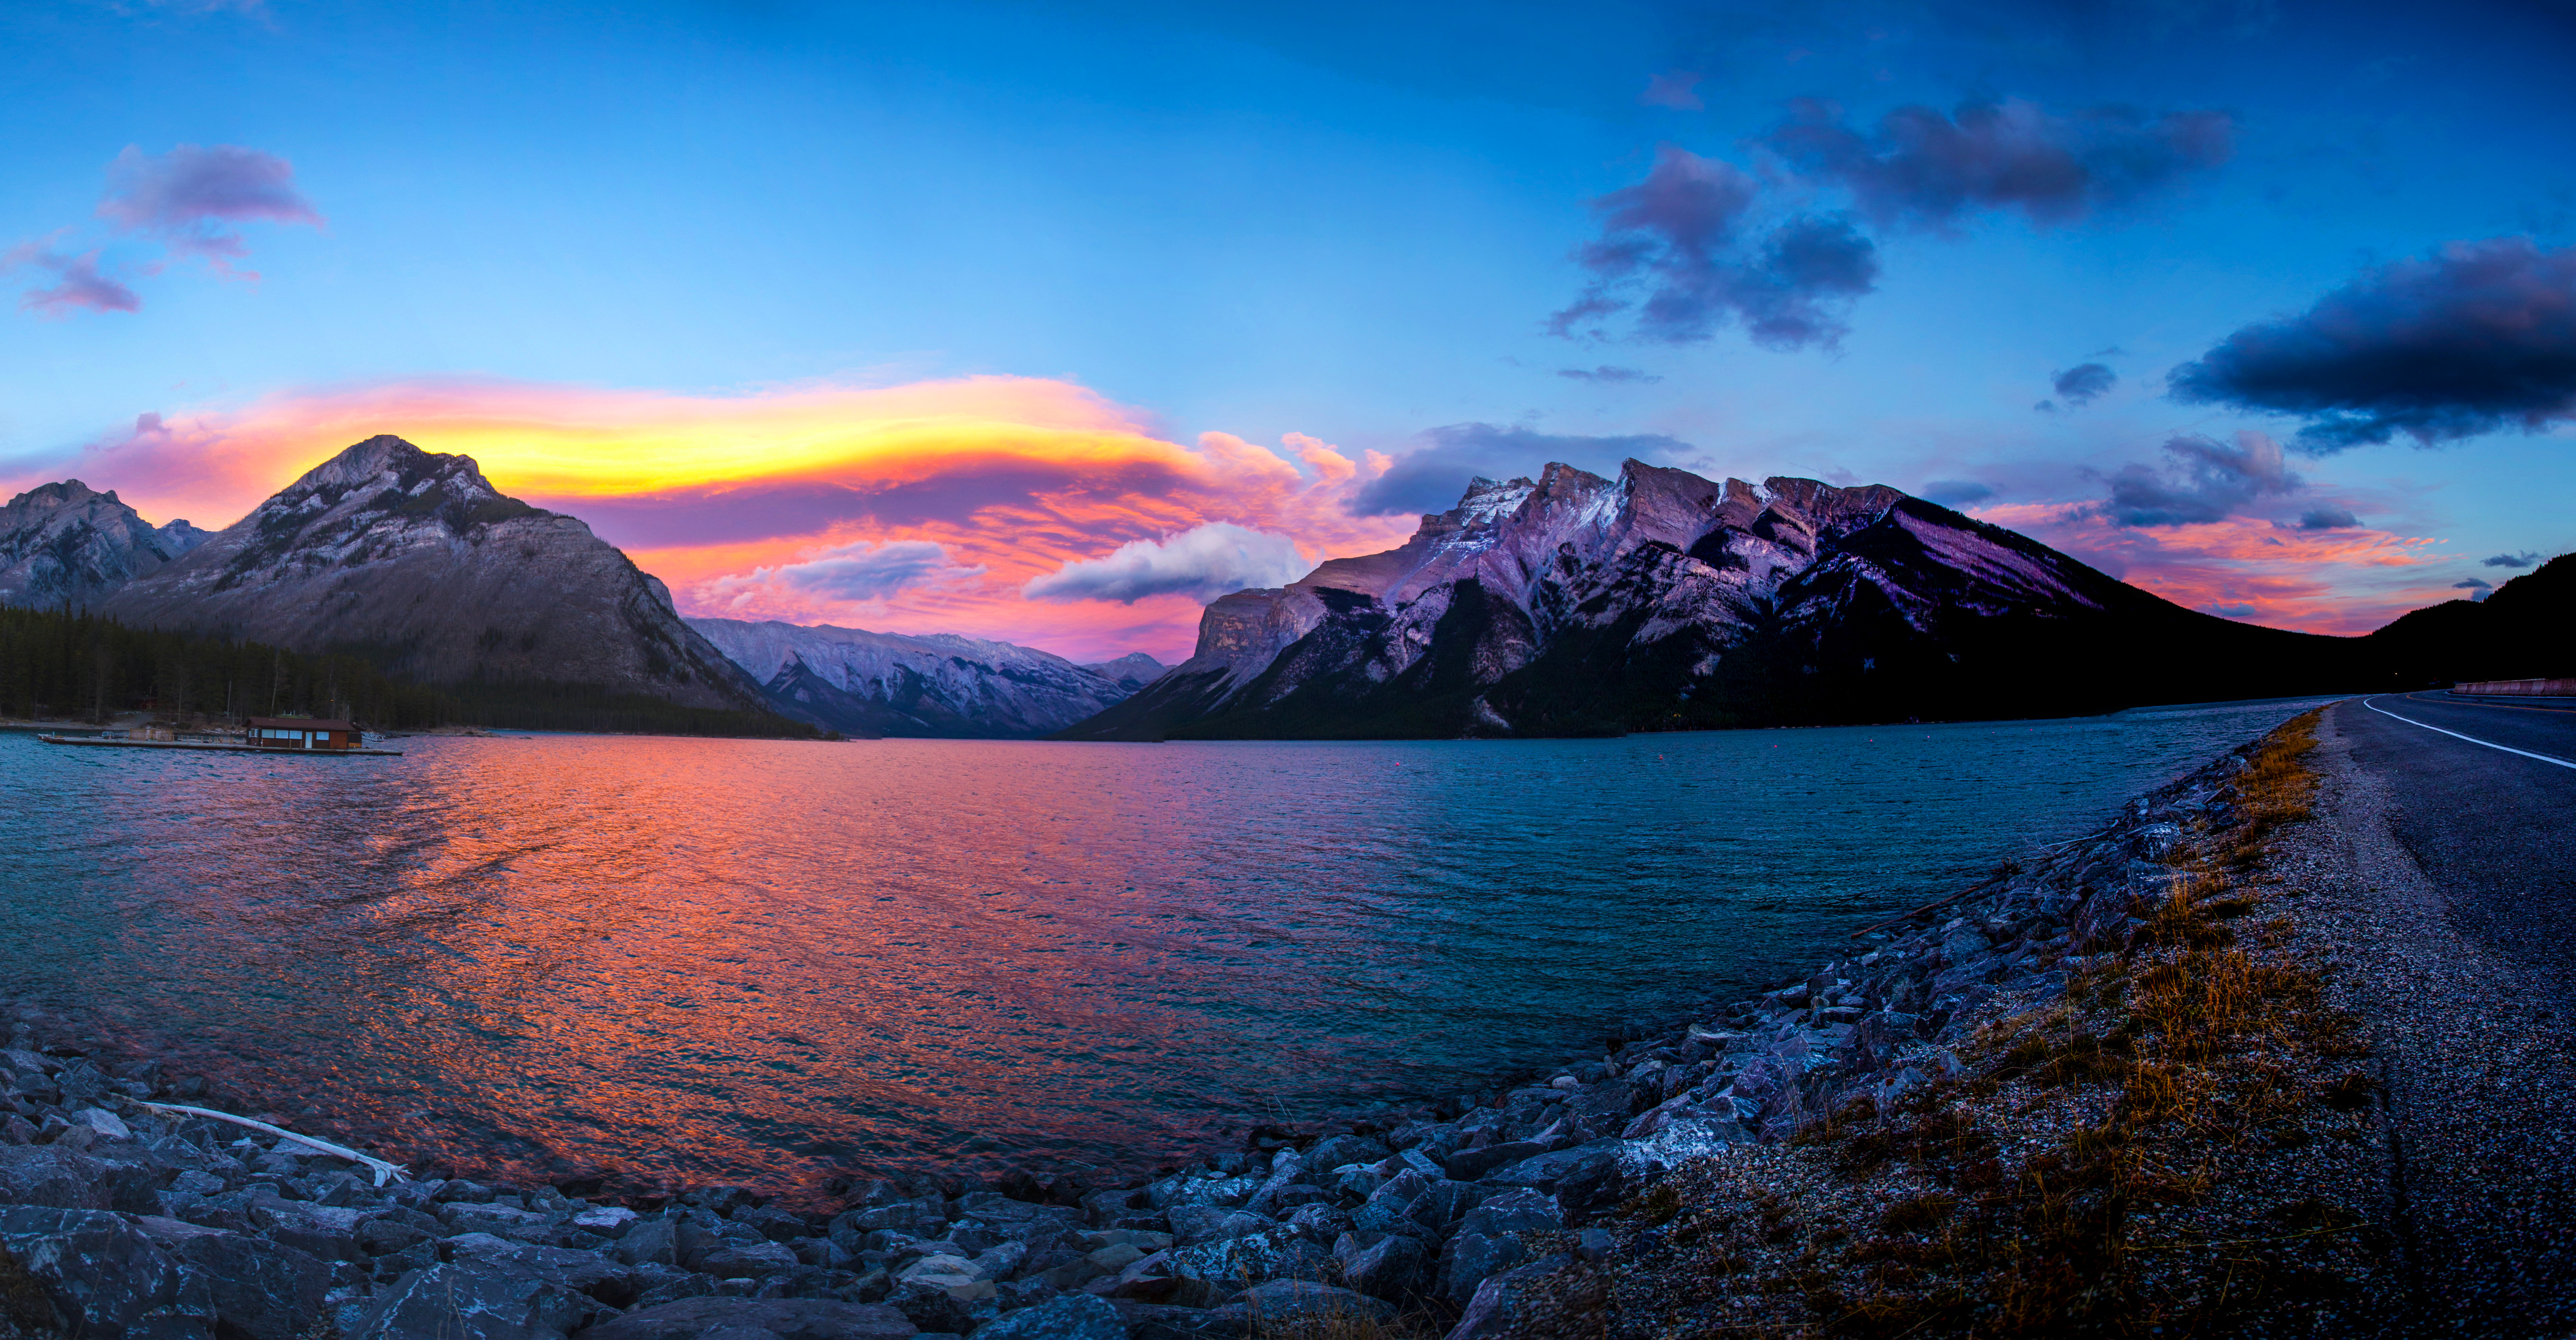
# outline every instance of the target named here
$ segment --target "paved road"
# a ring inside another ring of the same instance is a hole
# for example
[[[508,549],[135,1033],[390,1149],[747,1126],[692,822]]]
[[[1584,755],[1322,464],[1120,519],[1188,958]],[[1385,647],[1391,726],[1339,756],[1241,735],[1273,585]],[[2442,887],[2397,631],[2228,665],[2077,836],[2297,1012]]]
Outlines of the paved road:
[[[2567,970],[2576,944],[2576,708],[2465,702],[2431,692],[2351,700],[2335,708],[2337,728],[2351,741],[2353,762],[2388,781],[2391,832],[2446,899],[2454,927],[2493,955],[2522,969],[2525,987],[2551,994],[2561,1012],[2576,1007],[2576,974]],[[2510,753],[2511,748],[2558,762]]]

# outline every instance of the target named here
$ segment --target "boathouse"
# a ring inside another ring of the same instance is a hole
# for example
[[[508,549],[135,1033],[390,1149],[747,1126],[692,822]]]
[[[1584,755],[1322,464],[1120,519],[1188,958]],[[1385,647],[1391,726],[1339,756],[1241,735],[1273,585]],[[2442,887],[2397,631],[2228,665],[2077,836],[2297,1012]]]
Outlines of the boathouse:
[[[354,749],[361,747],[361,732],[353,722],[332,719],[252,717],[247,720],[245,743],[264,748],[334,750]]]

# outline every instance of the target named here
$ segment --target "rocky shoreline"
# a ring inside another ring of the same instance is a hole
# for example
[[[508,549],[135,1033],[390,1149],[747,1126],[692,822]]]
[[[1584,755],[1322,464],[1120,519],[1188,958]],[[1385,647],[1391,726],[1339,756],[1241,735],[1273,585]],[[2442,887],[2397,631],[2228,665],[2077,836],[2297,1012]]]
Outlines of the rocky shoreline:
[[[1711,1152],[1782,1143],[1859,1103],[1882,1112],[1961,1071],[1960,1046],[1985,1022],[2050,1001],[2173,884],[2166,856],[2192,827],[2225,826],[2250,745],[2129,804],[2104,831],[2058,845],[1949,901],[1858,937],[1856,953],[1717,1015],[1499,1091],[1315,1137],[1257,1127],[1246,1149],[1136,1185],[1098,1190],[1020,1177],[988,1189],[921,1174],[847,1186],[835,1212],[789,1212],[740,1187],[613,1202],[594,1184],[522,1187],[390,1176],[301,1140],[177,1111],[203,1084],[172,1079],[155,1060],[99,1054],[33,1009],[11,1011],[0,1070],[11,1106],[0,1120],[0,1336],[392,1340],[396,1337],[635,1340],[977,1336],[977,1340],[1214,1340],[1286,1334],[1504,1336],[1568,1268],[1616,1271],[1654,1237],[1603,1227],[1676,1169]]]

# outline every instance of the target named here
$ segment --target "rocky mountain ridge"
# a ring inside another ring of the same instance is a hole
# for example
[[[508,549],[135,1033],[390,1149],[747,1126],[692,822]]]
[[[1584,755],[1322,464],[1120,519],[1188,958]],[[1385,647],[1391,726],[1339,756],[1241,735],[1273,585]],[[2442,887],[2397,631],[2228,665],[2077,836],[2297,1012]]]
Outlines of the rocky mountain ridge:
[[[1013,644],[946,634],[914,636],[838,627],[694,617],[685,622],[760,683],[781,711],[846,734],[873,737],[1024,737],[1050,733],[1088,718],[1126,698],[1162,668],[1150,658],[1136,653],[1094,668]]]
[[[132,580],[151,573],[202,543],[211,534],[180,518],[155,528],[112,490],[100,493],[76,479],[41,485],[20,494],[0,509],[0,604],[45,608],[86,608],[99,603]]]
[[[1424,517],[1415,535],[1395,551],[1327,562],[1290,587],[1233,592],[1206,610],[1195,655],[1127,702],[1065,732],[1065,738],[1330,737],[1579,734],[1660,728],[2064,714],[2148,702],[2263,696],[2332,688],[2353,663],[2344,641],[2237,624],[2175,606],[2030,539],[1881,485],[1845,488],[1799,478],[1719,481],[1629,460],[1615,481],[1554,463],[1536,480],[1473,480],[1456,509]]]
[[[642,695],[693,708],[767,711],[761,688],[680,619],[666,587],[576,520],[499,494],[468,456],[427,452],[397,437],[383,435],[352,445],[179,558],[136,577],[102,602],[100,612],[132,625],[253,639],[301,651],[344,651],[365,656],[394,673],[423,683],[576,684]]]

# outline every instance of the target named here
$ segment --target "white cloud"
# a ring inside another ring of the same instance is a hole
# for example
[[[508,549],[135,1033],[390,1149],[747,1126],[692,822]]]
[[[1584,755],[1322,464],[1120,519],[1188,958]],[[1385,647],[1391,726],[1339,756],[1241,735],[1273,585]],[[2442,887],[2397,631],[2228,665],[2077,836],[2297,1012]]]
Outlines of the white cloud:
[[[1056,572],[1032,580],[1022,589],[1025,597],[1048,601],[1112,600],[1127,604],[1152,594],[1183,593],[1205,602],[1244,588],[1281,586],[1297,579],[1313,568],[1288,537],[1223,522],[1210,522],[1158,541],[1130,541],[1104,557],[1070,561]]]
[[[749,574],[718,577],[705,584],[704,592],[718,603],[738,608],[765,594],[790,592],[842,601],[882,600],[907,589],[948,584],[982,575],[987,569],[980,565],[970,568],[954,564],[942,544],[924,541],[891,541],[880,544],[858,542],[823,550],[795,563],[755,569]]]

